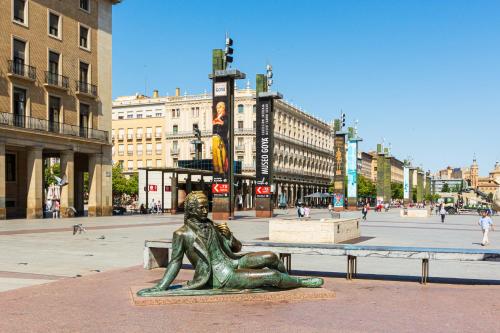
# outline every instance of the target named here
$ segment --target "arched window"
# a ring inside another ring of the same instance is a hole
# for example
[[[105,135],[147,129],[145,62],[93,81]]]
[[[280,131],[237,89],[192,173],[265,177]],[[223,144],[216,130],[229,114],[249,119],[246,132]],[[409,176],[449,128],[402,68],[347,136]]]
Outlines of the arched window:
[[[243,104],[239,104],[238,107],[238,113],[243,113],[244,111],[244,106]]]

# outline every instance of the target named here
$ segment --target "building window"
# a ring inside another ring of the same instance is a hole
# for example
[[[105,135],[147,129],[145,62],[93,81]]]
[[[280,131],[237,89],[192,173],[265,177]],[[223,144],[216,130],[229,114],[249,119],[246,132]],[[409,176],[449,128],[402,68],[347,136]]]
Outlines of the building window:
[[[89,123],[90,106],[86,104],[81,103],[79,104],[80,118],[79,116],[80,122],[80,136],[86,138],[88,133]]]
[[[119,144],[118,147],[118,154],[119,156],[123,156],[124,154],[124,146],[123,144]]]
[[[253,129],[256,129],[256,121],[253,121]]]
[[[5,158],[6,168],[5,173],[5,181],[10,182],[15,182],[16,180],[16,155],[14,154],[5,154]]]
[[[146,118],[152,118],[152,110],[147,110],[146,113]]]
[[[161,159],[157,159],[156,162],[156,167],[162,167],[162,160]]]
[[[157,138],[161,138],[162,134],[162,127],[155,127],[155,137]]]
[[[79,43],[80,47],[85,49],[88,50],[90,49],[90,42],[89,44],[90,36],[90,29],[82,25],[80,25],[79,34],[80,34]]]
[[[59,128],[60,110],[61,103],[60,98],[52,96],[49,96],[49,130],[53,132],[59,132]]]
[[[143,166],[143,161],[142,160],[138,160],[137,163],[137,168],[142,168]]]
[[[80,9],[81,9],[88,12],[90,11],[90,0],[80,0]]]
[[[13,39],[13,55],[12,53],[13,59],[12,72],[17,75],[24,76],[27,74],[25,69],[26,57],[26,43],[23,41],[17,39]]]
[[[177,134],[178,132],[178,125],[173,125],[173,134]]]
[[[192,115],[194,118],[199,117],[199,107],[193,107],[191,108],[192,112]]]
[[[60,39],[61,37],[61,17],[53,12],[49,12],[49,35]]]
[[[85,85],[90,81],[89,78],[89,66],[87,63],[81,62],[80,61],[79,69],[80,67],[79,77],[80,83]],[[122,117],[121,119],[123,119]]]
[[[20,23],[25,24],[27,23],[27,19],[26,15],[27,11],[26,5],[27,7],[27,1],[25,0],[14,0],[13,5],[13,20]]]
[[[152,160],[146,160],[146,166],[148,167],[152,167]]]
[[[148,155],[152,155],[152,144],[150,143],[149,142],[146,146],[146,154]]]
[[[128,171],[132,171],[133,169],[133,160],[128,160],[127,163],[127,167]]]
[[[59,54],[55,52],[49,51],[49,67],[48,69],[50,74],[48,78],[49,84],[52,84],[57,85],[58,81],[59,70],[60,56]]]
[[[238,107],[238,113],[244,113],[244,106],[243,104],[239,104]]]
[[[118,119],[124,119],[124,113],[119,113],[118,115]]]
[[[173,161],[173,167],[178,167],[178,159],[174,158]]]
[[[138,144],[137,147],[137,154],[138,156],[142,156],[143,152],[143,146],[142,144]]]
[[[155,115],[155,117],[162,117],[162,112],[156,112]]]
[[[156,154],[160,155],[162,152],[162,143],[157,143],[156,146]]]
[[[237,125],[238,127],[238,129],[243,129],[244,127],[244,122],[242,121],[238,121]]]
[[[176,110],[174,109],[170,110],[172,111],[172,118],[175,118],[176,116]]]
[[[256,106],[254,103],[253,108],[253,113],[256,113]]]
[[[136,118],[141,119],[139,118],[143,118],[143,114],[141,113],[137,113],[136,116]]]
[[[133,119],[133,112],[128,112],[127,115],[127,119]]]
[[[151,139],[152,137],[152,127],[147,127],[146,130],[146,139]]]
[[[24,127],[25,122],[26,108],[26,90],[19,88],[15,87],[13,90],[13,107],[14,125],[18,127]]]

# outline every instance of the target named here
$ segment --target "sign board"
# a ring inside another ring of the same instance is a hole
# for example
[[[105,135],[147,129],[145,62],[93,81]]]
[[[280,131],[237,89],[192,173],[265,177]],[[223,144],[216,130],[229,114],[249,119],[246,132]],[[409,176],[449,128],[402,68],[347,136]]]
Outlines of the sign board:
[[[157,185],[151,184],[147,185],[149,186],[148,189],[149,192],[156,192],[157,190]]]
[[[357,141],[348,141],[347,158],[347,169],[348,183],[347,194],[348,198],[357,198]]]
[[[259,98],[258,100],[256,120],[257,124],[256,143],[256,198],[270,198],[272,194],[270,187],[272,179],[272,163],[274,147],[273,146],[273,138],[272,133],[274,125],[273,124],[272,99],[266,98]],[[261,188],[261,192],[257,191],[257,188]]]
[[[344,195],[339,193],[335,193],[333,197],[334,208],[344,208]]]
[[[404,199],[410,200],[410,170],[408,167],[404,167],[403,173],[404,178],[403,181],[403,185]]]
[[[228,184],[219,183],[215,183],[213,184],[212,185],[212,193],[215,194],[225,194],[229,193],[229,188]]]
[[[213,190],[225,188],[229,189],[229,185],[232,180],[232,176],[234,167],[232,162],[233,152],[233,141],[231,137],[232,129],[232,116],[231,112],[233,103],[232,92],[228,90],[228,86],[232,86],[230,78],[221,78],[222,81],[214,82],[213,86],[214,88],[212,112],[212,129],[213,127],[212,144],[213,176],[213,184],[218,187],[211,186],[214,197],[230,197],[230,191],[217,191]]]
[[[336,134],[334,141],[334,192],[344,195],[345,169],[346,165],[345,158],[345,134]]]

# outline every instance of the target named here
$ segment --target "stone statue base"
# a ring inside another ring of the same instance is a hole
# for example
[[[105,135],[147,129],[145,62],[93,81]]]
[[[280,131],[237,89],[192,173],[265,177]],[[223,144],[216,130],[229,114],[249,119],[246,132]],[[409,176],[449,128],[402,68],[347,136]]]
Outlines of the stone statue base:
[[[137,295],[138,291],[144,288],[152,287],[152,284],[133,287],[130,290],[133,304],[137,306],[167,305],[172,304],[218,303],[223,302],[269,302],[292,301],[303,301],[316,300],[331,299],[335,298],[335,292],[324,288],[301,288],[286,290],[275,289],[243,290],[239,290],[232,293],[224,293],[214,294],[200,296],[194,293],[187,298],[184,293],[182,297],[171,294],[163,296],[149,297],[142,297]],[[192,290],[195,292],[205,291],[207,290]]]

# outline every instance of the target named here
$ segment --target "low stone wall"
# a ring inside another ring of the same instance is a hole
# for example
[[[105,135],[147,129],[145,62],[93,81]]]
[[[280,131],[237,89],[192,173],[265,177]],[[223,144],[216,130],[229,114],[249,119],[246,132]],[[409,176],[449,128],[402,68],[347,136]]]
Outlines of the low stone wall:
[[[416,218],[414,217],[421,218],[426,218],[430,216],[430,209],[401,209],[400,211],[400,215],[401,217],[405,217]]]
[[[269,241],[273,242],[294,243],[328,243],[332,244],[346,241],[361,237],[359,219],[355,219],[332,219],[310,220],[288,219],[271,219],[269,222]]]

